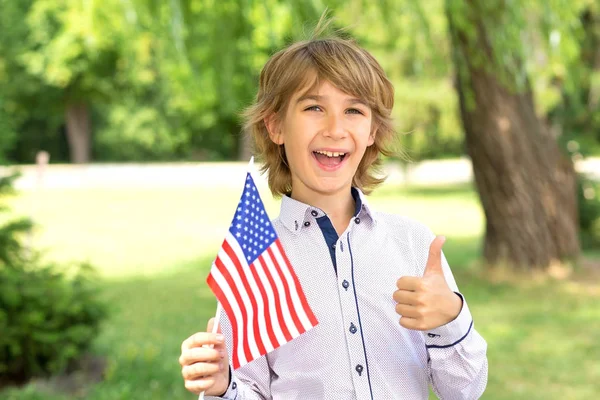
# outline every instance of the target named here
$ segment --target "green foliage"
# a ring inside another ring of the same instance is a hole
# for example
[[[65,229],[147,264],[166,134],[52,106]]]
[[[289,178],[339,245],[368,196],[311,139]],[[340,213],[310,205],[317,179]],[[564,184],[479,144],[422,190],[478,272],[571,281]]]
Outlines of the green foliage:
[[[579,212],[579,223],[582,248],[597,248],[600,244],[600,183],[599,183],[581,174],[579,174],[577,184],[577,196]]]
[[[94,158],[99,161],[204,160],[236,159],[240,149],[240,112],[250,103],[255,93],[259,71],[271,54],[293,40],[306,37],[325,8],[325,2],[312,0],[222,1],[177,0],[169,1],[144,0],[92,2],[65,0],[0,0],[0,132],[14,132],[0,139],[0,153],[13,162],[32,162],[36,150],[50,150],[53,162],[69,160],[65,136],[65,104],[77,101],[91,106]],[[529,78],[539,115],[548,119],[567,140],[577,139],[588,144],[591,154],[600,153],[600,109],[598,101],[586,101],[600,93],[597,67],[588,62],[590,50],[599,47],[581,17],[586,9],[598,15],[598,4],[592,0],[562,0],[522,2],[491,0],[472,5],[465,0],[383,0],[375,1],[327,1],[336,28],[342,27],[378,58],[398,90],[394,115],[398,133],[411,132],[399,140],[414,159],[463,155],[462,134],[454,86],[445,4],[454,23],[466,32],[467,40],[487,40],[491,53],[467,55],[516,91],[525,87]],[[476,16],[490,34],[484,38],[474,21]]]
[[[97,301],[98,292],[90,279],[89,266],[81,265],[74,271],[63,271],[55,265],[38,265],[0,266],[0,330],[3,334],[0,338],[0,373],[5,381],[22,382],[34,376],[53,374],[63,372],[71,362],[82,356],[98,333],[99,324],[106,316],[105,306]]]
[[[26,249],[22,243],[22,238],[32,227],[31,221],[2,215],[0,229],[0,333],[0,386],[12,382],[23,382],[34,376],[61,372],[86,351],[98,333],[99,324],[107,316],[105,305],[99,302],[97,288],[92,282],[92,268],[85,263],[71,268],[62,268],[56,265],[43,263],[33,249]],[[14,176],[0,178],[0,197],[12,193],[11,186]],[[0,211],[5,215],[8,210],[4,207]]]

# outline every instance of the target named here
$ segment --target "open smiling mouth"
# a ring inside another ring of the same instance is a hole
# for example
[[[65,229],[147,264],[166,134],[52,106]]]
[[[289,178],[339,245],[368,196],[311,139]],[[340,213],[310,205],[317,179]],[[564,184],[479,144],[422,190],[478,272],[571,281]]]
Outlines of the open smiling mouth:
[[[342,162],[347,155],[347,153],[336,152],[320,151],[313,151],[313,154],[319,163],[325,166],[336,166],[342,163]]]

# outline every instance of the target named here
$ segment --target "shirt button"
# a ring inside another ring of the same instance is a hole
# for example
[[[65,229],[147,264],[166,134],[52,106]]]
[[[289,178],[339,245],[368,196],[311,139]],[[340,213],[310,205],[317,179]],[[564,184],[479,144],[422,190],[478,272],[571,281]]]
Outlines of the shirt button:
[[[363,370],[363,366],[359,364],[357,365],[356,365],[355,369],[358,373],[360,377],[361,375]]]
[[[304,224],[305,228],[306,227],[310,226],[310,222],[309,221],[305,221]]]
[[[232,388],[234,391],[237,387],[237,384],[238,383],[234,382],[232,384]]]
[[[334,244],[336,243],[332,244],[332,249],[335,249],[336,248],[336,244]]]
[[[349,282],[346,280],[345,279],[342,283],[342,286],[345,287],[343,288],[347,290],[349,286]]]
[[[354,334],[357,332],[357,328],[356,327],[352,322],[349,330],[352,334]]]
[[[356,224],[359,224],[360,222],[360,218],[358,217],[356,217],[354,221],[355,221]]]
[[[312,210],[311,212],[312,216],[317,217],[318,213],[316,210]]]

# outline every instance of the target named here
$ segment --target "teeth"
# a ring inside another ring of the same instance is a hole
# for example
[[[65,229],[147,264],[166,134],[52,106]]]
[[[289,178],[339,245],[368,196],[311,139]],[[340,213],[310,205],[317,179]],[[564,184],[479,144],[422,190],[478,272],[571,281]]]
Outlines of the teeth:
[[[314,152],[325,155],[329,157],[336,157],[345,155],[346,154],[341,152],[337,152],[321,151],[318,150]]]

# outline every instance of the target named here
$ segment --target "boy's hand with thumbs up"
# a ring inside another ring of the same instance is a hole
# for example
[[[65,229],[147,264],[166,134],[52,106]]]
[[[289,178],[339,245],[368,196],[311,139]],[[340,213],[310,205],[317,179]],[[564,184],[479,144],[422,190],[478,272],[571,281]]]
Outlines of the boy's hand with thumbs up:
[[[446,281],[442,267],[441,250],[446,238],[442,236],[437,236],[430,245],[429,254],[423,277],[404,276],[397,281],[398,290],[394,292],[393,297],[397,304],[395,310],[401,316],[399,324],[408,329],[417,330],[430,330],[446,324],[454,320],[459,314],[462,308],[462,298],[452,291]]]

